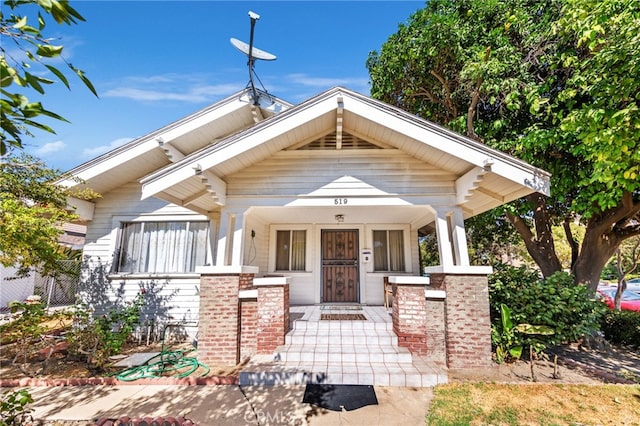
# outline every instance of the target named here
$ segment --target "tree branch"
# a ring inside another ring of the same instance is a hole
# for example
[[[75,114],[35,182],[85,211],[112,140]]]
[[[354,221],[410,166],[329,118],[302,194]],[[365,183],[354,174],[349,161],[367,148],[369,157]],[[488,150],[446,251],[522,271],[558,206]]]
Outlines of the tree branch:
[[[457,107],[456,106],[452,99],[450,88],[448,82],[439,74],[435,71],[431,69],[430,74],[432,75],[443,85],[446,95],[444,101],[447,107],[450,112],[452,117],[457,117],[458,115]]]

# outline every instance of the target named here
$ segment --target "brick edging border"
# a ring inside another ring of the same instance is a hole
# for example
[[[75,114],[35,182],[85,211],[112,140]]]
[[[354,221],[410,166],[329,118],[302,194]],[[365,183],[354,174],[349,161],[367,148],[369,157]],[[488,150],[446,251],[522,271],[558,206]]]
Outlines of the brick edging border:
[[[76,386],[88,386],[103,385],[114,386],[137,385],[181,385],[185,386],[204,385],[236,385],[240,382],[238,376],[213,376],[211,377],[197,377],[175,378],[170,377],[150,378],[144,378],[132,381],[127,381],[119,380],[113,377],[72,378],[62,379],[33,378],[11,379],[0,379],[0,388],[15,387],[23,387],[46,386],[53,387]]]

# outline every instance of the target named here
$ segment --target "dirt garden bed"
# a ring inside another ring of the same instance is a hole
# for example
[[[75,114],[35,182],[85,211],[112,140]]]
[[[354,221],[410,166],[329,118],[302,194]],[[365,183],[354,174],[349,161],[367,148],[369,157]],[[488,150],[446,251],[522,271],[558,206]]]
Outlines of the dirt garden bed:
[[[578,343],[570,345],[560,346],[547,351],[548,358],[534,362],[533,371],[538,383],[590,384],[599,383],[623,383],[627,384],[640,383],[640,352],[631,348],[615,347],[605,344],[595,347],[588,347]],[[450,381],[467,382],[533,383],[531,376],[531,362],[522,360],[510,363],[496,364],[488,368],[478,368],[459,370],[449,370]],[[110,377],[114,373],[122,369],[110,368],[105,372],[97,372],[89,368],[85,362],[74,358],[62,351],[51,356],[43,373],[34,376],[42,380],[91,379]],[[16,343],[2,346],[0,353],[0,376],[5,386],[11,380],[19,380],[27,377],[20,368],[12,363],[17,347]],[[222,377],[235,378],[245,365],[241,364],[233,367],[219,366],[211,366],[207,378]],[[123,352],[123,356],[146,352],[160,352],[163,347],[159,343],[150,345],[129,343]],[[26,367],[30,371],[35,371],[42,366],[42,361],[34,358]],[[190,345],[182,344],[163,348],[167,350],[188,350]],[[190,379],[201,376],[203,370],[197,370]],[[554,356],[558,357],[554,366]],[[194,352],[186,355],[196,356]]]

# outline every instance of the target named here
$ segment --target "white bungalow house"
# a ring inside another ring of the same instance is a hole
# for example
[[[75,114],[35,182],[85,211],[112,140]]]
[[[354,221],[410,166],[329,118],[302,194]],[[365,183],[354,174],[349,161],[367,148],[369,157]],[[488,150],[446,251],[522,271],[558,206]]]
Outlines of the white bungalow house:
[[[266,277],[264,284],[280,282],[288,288],[286,304],[305,305],[332,303],[383,305],[385,276],[398,285],[414,280],[424,290],[419,258],[418,235],[436,232],[438,240],[440,265],[427,269],[434,283],[449,276],[482,276],[485,284],[480,289],[486,300],[486,276],[491,268],[470,266],[463,220],[533,192],[549,193],[549,174],[526,163],[394,107],[338,86],[295,106],[262,92],[256,101],[245,90],[74,168],[70,173],[103,197],[90,202],[69,200],[88,223],[84,256],[109,263],[110,279],[123,285],[126,294],[135,294],[141,281],[153,279],[165,281],[170,315],[180,320],[199,319],[203,336],[202,315],[198,312],[206,290],[201,284],[201,275]],[[75,187],[79,183],[68,179],[62,184]]]

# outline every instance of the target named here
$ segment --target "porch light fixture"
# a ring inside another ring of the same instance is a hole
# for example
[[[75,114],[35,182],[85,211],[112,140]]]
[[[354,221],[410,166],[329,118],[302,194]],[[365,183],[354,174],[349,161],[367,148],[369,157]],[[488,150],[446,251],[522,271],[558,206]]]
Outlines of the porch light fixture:
[[[335,220],[339,223],[345,222],[344,221],[344,215],[342,214],[336,214],[335,216]]]

